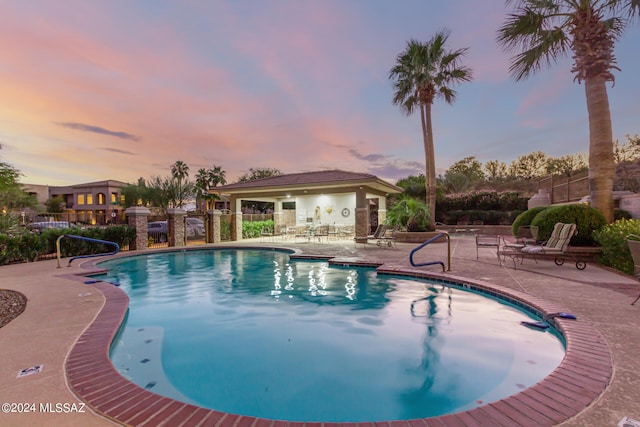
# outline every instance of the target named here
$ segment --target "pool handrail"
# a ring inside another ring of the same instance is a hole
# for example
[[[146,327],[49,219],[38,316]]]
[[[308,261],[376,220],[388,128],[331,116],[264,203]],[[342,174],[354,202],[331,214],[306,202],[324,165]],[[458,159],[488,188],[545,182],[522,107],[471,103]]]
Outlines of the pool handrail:
[[[82,236],[72,235],[60,235],[56,240],[57,264],[57,268],[60,268],[61,253],[60,246],[60,242],[62,238],[66,237],[75,239],[82,240],[114,246],[115,250],[112,252],[97,254],[82,255],[71,257],[68,263],[67,267],[70,267],[73,260],[83,258],[84,258],[113,255],[117,254],[121,250],[118,244],[114,242],[92,238]]]
[[[446,231],[442,231],[433,237],[424,242],[415,248],[411,250],[409,259],[412,266],[417,267],[438,264],[442,266],[443,271],[445,271],[445,264],[441,261],[434,261],[422,263],[415,263],[413,259],[414,254],[421,249],[436,240],[437,240],[443,236],[445,236],[447,241],[447,266],[446,271],[450,271],[451,258],[450,241],[450,236]]]

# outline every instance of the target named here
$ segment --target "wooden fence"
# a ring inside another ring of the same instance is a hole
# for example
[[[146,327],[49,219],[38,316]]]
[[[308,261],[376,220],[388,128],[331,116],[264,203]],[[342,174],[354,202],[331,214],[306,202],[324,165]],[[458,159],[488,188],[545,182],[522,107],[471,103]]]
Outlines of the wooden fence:
[[[546,189],[549,194],[550,200],[552,204],[566,203],[578,201],[589,194],[589,187],[588,170],[573,174],[570,177],[554,175],[543,178],[538,181],[538,189]]]

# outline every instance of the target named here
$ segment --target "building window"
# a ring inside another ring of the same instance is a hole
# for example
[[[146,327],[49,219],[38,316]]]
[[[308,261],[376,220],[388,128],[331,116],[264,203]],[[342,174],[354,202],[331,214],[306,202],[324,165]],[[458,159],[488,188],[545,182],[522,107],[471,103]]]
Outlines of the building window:
[[[126,199],[124,194],[121,194],[120,197],[120,203],[121,205],[125,205]]]
[[[80,205],[84,205],[85,203],[85,195],[83,194],[78,194],[77,197],[77,204]]]
[[[117,204],[118,200],[117,193],[113,192],[115,193],[111,193],[111,203],[113,204]]]
[[[98,193],[96,196],[97,200],[97,204],[100,205],[105,205],[106,203],[106,199],[105,194],[101,193]]]
[[[93,195],[89,193],[87,194],[86,195],[87,204],[89,205],[92,205],[93,203]]]

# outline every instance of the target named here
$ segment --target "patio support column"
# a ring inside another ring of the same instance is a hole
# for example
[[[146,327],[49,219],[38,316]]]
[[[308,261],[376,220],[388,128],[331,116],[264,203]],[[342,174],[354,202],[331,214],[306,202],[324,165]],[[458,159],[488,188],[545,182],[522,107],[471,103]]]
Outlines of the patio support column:
[[[366,243],[369,232],[369,208],[366,196],[366,191],[361,187],[356,190],[355,226],[355,239],[356,243]]]
[[[209,240],[207,243],[221,243],[221,220],[222,212],[219,210],[209,210],[207,212],[209,220],[209,229],[207,235],[209,236]]]
[[[241,203],[241,199],[231,195],[230,207],[232,211],[231,228],[231,241],[237,241],[242,240],[242,223],[243,221],[242,216]]]
[[[167,209],[168,219],[168,239],[169,247],[180,246],[185,246],[186,237],[185,222],[186,211],[178,208]]]
[[[134,206],[126,209],[125,214],[128,221],[128,225],[136,228],[136,235],[134,239],[130,244],[130,250],[144,250],[148,248],[148,234],[147,227],[148,217],[151,213],[150,210],[142,206]]]
[[[276,200],[274,203],[274,211],[273,215],[274,225],[274,232],[280,228],[283,224],[284,223],[283,219],[282,202],[281,200]]]
[[[386,220],[387,211],[386,208],[386,197],[381,195],[378,199],[378,224],[383,224]]]

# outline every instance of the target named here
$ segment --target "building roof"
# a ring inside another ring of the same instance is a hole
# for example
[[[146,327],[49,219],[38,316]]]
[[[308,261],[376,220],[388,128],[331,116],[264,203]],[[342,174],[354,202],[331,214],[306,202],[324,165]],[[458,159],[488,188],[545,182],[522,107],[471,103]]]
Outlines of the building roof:
[[[386,193],[401,193],[403,189],[387,182],[371,174],[351,172],[339,170],[327,170],[325,171],[319,171],[279,175],[271,177],[230,184],[214,188],[210,191],[217,193],[235,194],[244,193],[252,193],[268,191],[287,190],[298,190],[348,187],[365,186]]]

